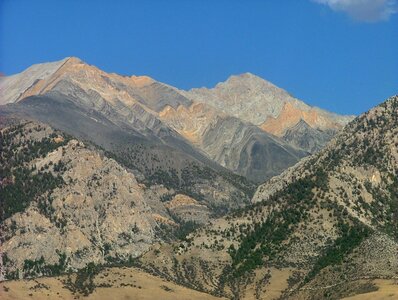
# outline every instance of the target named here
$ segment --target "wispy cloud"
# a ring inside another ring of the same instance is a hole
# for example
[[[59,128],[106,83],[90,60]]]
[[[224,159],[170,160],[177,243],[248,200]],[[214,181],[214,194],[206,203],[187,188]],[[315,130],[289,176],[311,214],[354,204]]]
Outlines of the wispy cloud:
[[[344,12],[348,14],[356,20],[360,21],[371,22],[375,22],[384,20],[388,20],[391,15],[398,12],[398,0],[311,0],[313,1],[322,4],[328,5],[332,10]]]

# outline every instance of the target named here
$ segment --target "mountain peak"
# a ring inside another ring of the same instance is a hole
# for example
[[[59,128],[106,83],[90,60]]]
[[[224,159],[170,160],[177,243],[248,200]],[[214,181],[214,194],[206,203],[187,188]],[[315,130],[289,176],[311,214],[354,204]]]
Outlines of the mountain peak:
[[[277,118],[282,110],[283,106],[286,102],[292,102],[297,101],[289,93],[266,80],[251,73],[247,72],[242,74],[230,76],[226,81],[219,83],[213,88],[209,89],[205,88],[197,89],[193,89],[188,92],[188,96],[200,102],[204,102],[216,107],[224,112],[256,125],[260,125],[269,117]]]
[[[65,58],[59,61],[36,64],[33,65],[21,73],[1,78],[0,85],[0,105],[16,102],[22,97],[26,90],[30,88],[38,82],[46,79],[50,77],[61,67],[68,61],[68,58]]]
[[[83,62],[80,58],[72,56],[68,57],[67,57],[62,60],[63,61],[65,61],[65,63],[76,64],[83,64],[81,63],[85,64],[85,62]]]
[[[215,88],[225,85],[240,86],[257,86],[255,87],[266,86],[267,88],[272,87],[277,88],[276,86],[264,79],[252,73],[248,72],[244,73],[235,75],[231,75],[227,80],[218,84],[217,84]]]
[[[249,72],[246,72],[244,73],[233,75],[232,76],[243,78],[256,78],[264,80],[262,78],[254,74]]]
[[[300,118],[299,122],[294,126],[298,128],[299,127],[301,128],[302,127],[304,128],[311,127],[304,119]]]

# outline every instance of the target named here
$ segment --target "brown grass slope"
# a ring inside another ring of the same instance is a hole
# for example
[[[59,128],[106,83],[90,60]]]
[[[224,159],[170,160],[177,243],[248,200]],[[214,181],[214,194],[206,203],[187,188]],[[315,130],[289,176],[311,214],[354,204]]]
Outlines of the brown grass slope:
[[[86,296],[78,291],[74,291],[67,283],[69,277],[67,276],[16,281],[9,281],[0,283],[0,298],[3,300],[18,300],[31,299],[35,300],[52,299],[66,300],[73,299],[102,300],[114,299],[137,300],[150,300],[154,299],[177,300],[208,300],[223,299],[183,287],[148,274],[134,268],[107,268],[98,273],[93,280],[94,291],[90,294]]]

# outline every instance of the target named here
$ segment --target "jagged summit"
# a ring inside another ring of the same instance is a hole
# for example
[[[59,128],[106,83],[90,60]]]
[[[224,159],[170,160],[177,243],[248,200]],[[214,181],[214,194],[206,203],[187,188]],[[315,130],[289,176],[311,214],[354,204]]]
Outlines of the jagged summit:
[[[66,57],[64,60],[64,61],[75,64],[82,63],[87,64],[84,61],[79,58],[74,56],[69,56],[71,57]]]
[[[17,102],[27,96],[27,91],[31,90],[30,94],[38,94],[43,88],[44,83],[54,76],[58,72],[63,68],[66,69],[78,64],[89,66],[80,59],[76,57],[67,57],[58,61],[35,64],[20,73],[9,76],[1,77],[0,80],[0,105]]]
[[[245,72],[245,73],[238,74],[234,74],[230,76],[224,81],[217,84],[216,86],[222,84],[244,85],[248,85],[254,83],[270,85],[274,86],[273,84],[259,76],[249,72]]]
[[[33,65],[21,73],[13,75],[0,78],[0,105],[16,102],[25,90],[29,88],[39,80],[45,79],[49,77],[55,72],[69,59],[67,58],[59,61],[49,63],[45,63],[37,64]]]
[[[290,130],[299,131],[307,130],[308,129],[312,127],[304,120],[305,119],[300,118],[299,122],[291,128],[290,129]]]
[[[305,120],[301,119],[298,123],[292,127],[286,130],[286,131],[282,138],[287,142],[292,145],[300,149],[303,149],[311,153],[317,152],[332,138],[334,134],[334,130],[328,130],[324,131],[311,127]]]

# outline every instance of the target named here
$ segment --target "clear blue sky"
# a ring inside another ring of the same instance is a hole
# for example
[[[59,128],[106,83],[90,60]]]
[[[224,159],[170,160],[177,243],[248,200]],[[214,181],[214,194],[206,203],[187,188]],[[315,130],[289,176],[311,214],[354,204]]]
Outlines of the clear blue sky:
[[[398,14],[392,14],[388,20],[366,20],[365,11],[359,11],[355,19],[356,7],[341,8],[315,2],[328,2],[328,0],[159,0],[134,1],[63,0],[0,0],[0,71],[8,75],[19,72],[35,63],[58,60],[68,56],[76,56],[106,71],[129,75],[148,75],[160,81],[185,89],[204,86],[211,87],[233,74],[251,72],[264,78],[287,90],[295,96],[311,104],[339,113],[358,114],[379,103],[389,96],[398,93]]]

